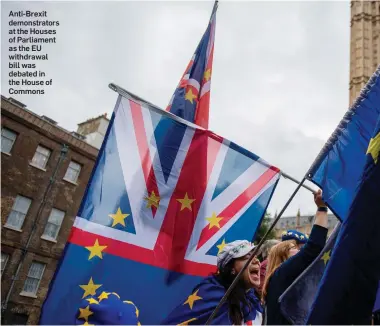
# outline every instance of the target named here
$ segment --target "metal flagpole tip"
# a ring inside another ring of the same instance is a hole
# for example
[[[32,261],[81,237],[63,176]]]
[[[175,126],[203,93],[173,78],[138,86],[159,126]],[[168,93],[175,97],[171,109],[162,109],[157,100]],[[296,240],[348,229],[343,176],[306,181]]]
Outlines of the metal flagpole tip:
[[[116,92],[118,91],[117,88],[117,87],[114,83],[110,83],[108,86],[109,88]]]

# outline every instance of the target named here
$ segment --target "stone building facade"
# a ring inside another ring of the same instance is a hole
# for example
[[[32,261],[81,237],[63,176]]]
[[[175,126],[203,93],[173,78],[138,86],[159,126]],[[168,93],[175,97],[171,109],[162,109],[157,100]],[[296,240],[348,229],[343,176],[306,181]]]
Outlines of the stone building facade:
[[[358,95],[380,63],[380,1],[351,1],[351,30],[350,53],[350,71],[349,94],[350,105],[352,105]]]
[[[10,98],[1,97],[2,138],[1,149],[1,234],[1,275],[2,324],[38,324],[40,309],[48,291],[48,287],[66,243],[98,153],[98,149],[86,143],[84,137],[61,128],[52,120],[47,117],[38,115],[26,109],[25,105]]]
[[[81,135],[85,136],[85,141],[98,149],[100,149],[107,130],[109,124],[109,120],[106,113],[102,115],[88,120],[82,123],[79,123],[78,126],[77,133]]]
[[[276,238],[279,239],[281,238],[283,232],[291,229],[296,230],[305,234],[309,235],[311,231],[313,223],[314,217],[313,215],[302,216],[299,210],[296,216],[282,217],[275,226]],[[328,214],[328,234],[329,236],[338,222],[338,219],[332,214]]]

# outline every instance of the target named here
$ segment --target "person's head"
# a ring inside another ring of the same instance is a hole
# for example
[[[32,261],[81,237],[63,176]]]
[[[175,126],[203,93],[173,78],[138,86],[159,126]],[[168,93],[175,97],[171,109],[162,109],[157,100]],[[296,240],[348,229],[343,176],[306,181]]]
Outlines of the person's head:
[[[286,240],[272,247],[269,254],[266,275],[263,287],[262,296],[264,301],[267,294],[267,289],[269,281],[271,277],[280,265],[288,259],[298,253],[299,251],[297,244],[295,240]]]
[[[263,244],[261,250],[261,256],[263,260],[267,259],[268,256],[271,248],[277,244],[281,242],[280,241],[272,239],[270,240],[266,240]]]
[[[222,285],[227,289],[241,270],[249,258],[252,250],[254,249],[254,245],[245,240],[238,240],[227,244],[218,255],[217,258],[218,273],[216,275]],[[227,299],[229,308],[229,315],[234,325],[241,325],[243,318],[241,311],[241,304],[250,306],[246,298],[246,291],[252,288],[257,289],[260,285],[260,261],[255,257],[243,273],[239,281]]]
[[[235,277],[241,270],[249,258],[251,253],[255,246],[249,242],[245,240],[239,240],[226,244],[222,251],[218,255],[217,262],[219,273],[226,276],[230,276],[232,282]],[[240,279],[244,282],[242,284],[246,289],[253,288],[258,288],[260,284],[260,264],[259,260],[255,257],[250,264],[243,273]]]
[[[288,231],[284,231],[282,235],[282,241],[293,240],[296,242],[298,249],[301,249],[306,242],[307,242],[308,238],[305,234],[296,230],[286,230]]]

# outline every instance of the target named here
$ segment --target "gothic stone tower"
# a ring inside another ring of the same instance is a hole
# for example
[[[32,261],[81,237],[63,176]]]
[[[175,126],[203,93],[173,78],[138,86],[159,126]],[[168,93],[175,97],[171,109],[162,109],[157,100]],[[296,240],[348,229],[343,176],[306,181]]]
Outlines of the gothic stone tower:
[[[350,55],[350,81],[349,85],[350,93],[350,105],[354,102],[363,87],[376,69],[380,62],[380,1],[351,1],[351,32]]]

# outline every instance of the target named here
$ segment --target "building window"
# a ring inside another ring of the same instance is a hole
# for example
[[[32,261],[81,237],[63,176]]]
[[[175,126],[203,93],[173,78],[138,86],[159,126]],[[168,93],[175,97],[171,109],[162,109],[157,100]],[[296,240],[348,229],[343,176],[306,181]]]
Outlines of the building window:
[[[65,214],[64,212],[53,208],[51,212],[44,231],[43,236],[44,237],[52,240],[56,240]]]
[[[32,262],[32,265],[30,266],[28,274],[25,282],[24,285],[22,293],[27,294],[36,295],[40,282],[42,278],[45,267],[45,264],[37,262]]]
[[[2,128],[1,135],[1,151],[4,153],[10,154],[12,148],[17,136],[17,134],[10,130],[5,128]]]
[[[17,230],[21,230],[26,215],[29,209],[31,203],[31,199],[18,195],[15,200],[11,211],[7,219],[5,226],[7,226],[13,228]]]
[[[1,252],[1,274],[2,274],[6,266],[9,256],[10,255],[3,252]]]
[[[32,161],[32,165],[33,165],[42,169],[45,169],[46,166],[51,153],[52,152],[48,149],[44,147],[40,146],[38,146],[36,151],[33,157]]]
[[[73,161],[72,160],[69,164],[68,168],[64,177],[65,180],[75,183],[77,182],[81,169],[81,165]]]

